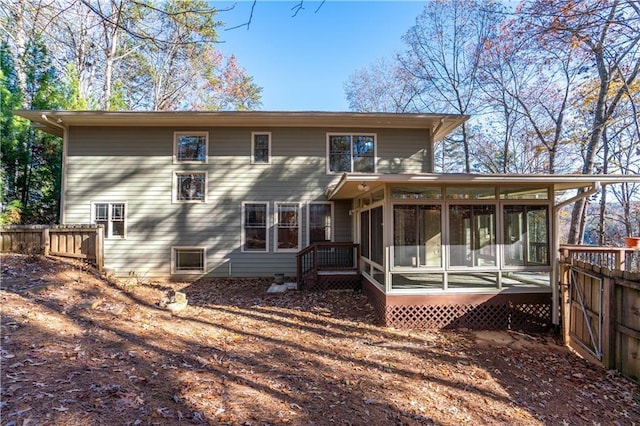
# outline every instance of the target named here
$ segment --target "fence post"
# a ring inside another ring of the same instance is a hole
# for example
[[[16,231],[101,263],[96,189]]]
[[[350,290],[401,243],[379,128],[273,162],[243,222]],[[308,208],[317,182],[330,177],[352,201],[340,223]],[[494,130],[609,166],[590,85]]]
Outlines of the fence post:
[[[43,255],[45,256],[49,256],[50,248],[50,240],[49,227],[45,226],[42,231],[42,235]]]
[[[561,306],[562,328],[562,336],[564,345],[569,345],[570,341],[569,332],[570,334],[570,322],[571,300],[571,296],[569,291],[570,275],[571,266],[570,265],[571,259],[562,256],[563,261],[560,261],[560,274]]]
[[[610,369],[615,368],[615,324],[616,320],[615,315],[615,280],[610,277],[603,277],[602,299],[602,362],[605,368]]]
[[[102,272],[104,264],[104,229],[103,225],[98,225],[96,230],[95,243],[95,248],[96,266],[99,272]]]

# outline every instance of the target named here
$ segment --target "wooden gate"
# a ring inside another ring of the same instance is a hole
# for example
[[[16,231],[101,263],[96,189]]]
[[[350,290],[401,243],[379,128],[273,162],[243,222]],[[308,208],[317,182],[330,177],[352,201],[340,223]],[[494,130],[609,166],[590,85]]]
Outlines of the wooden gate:
[[[603,361],[603,278],[590,274],[571,266],[569,284],[569,333],[571,338],[599,360]]]
[[[640,269],[640,250],[620,248],[581,246],[563,246],[560,262],[560,281],[562,305],[563,338],[566,343],[586,358],[602,364],[606,369],[615,369],[640,384]]]

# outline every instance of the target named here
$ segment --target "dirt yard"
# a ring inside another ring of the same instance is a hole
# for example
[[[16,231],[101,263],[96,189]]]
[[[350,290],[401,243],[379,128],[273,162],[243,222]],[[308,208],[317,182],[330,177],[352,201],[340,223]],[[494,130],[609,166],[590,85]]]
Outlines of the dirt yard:
[[[275,425],[464,425],[640,425],[640,390],[638,384],[589,363],[556,343],[552,336],[533,336],[512,332],[412,331],[384,328],[375,324],[372,308],[362,295],[345,292],[312,293],[291,291],[280,295],[267,295],[268,280],[217,280],[175,284],[109,282],[78,264],[27,256],[1,255],[1,425],[164,425],[187,424]],[[188,307],[175,314],[158,306],[169,290],[182,290],[188,297]]]

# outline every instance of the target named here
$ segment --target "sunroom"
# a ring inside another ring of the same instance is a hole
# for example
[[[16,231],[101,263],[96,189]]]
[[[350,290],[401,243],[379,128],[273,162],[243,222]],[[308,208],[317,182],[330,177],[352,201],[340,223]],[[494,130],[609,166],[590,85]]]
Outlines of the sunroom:
[[[336,185],[327,189],[326,195],[330,200],[349,199],[352,203],[351,215],[355,242],[360,243],[360,260],[363,288],[383,322],[389,326],[441,328],[451,327],[518,328],[545,328],[557,323],[557,287],[555,278],[558,238],[556,227],[558,210],[567,202],[556,204],[557,197],[570,189],[585,188],[585,196],[597,190],[600,184],[593,176],[534,176],[445,174],[379,175],[345,174]]]

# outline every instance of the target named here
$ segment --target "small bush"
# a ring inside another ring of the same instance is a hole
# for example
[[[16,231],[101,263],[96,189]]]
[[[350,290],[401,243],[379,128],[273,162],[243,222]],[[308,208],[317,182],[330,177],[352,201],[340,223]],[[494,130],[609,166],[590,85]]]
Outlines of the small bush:
[[[8,225],[19,224],[22,219],[23,208],[22,203],[18,200],[13,200],[6,205],[3,210],[0,214],[0,225]]]

